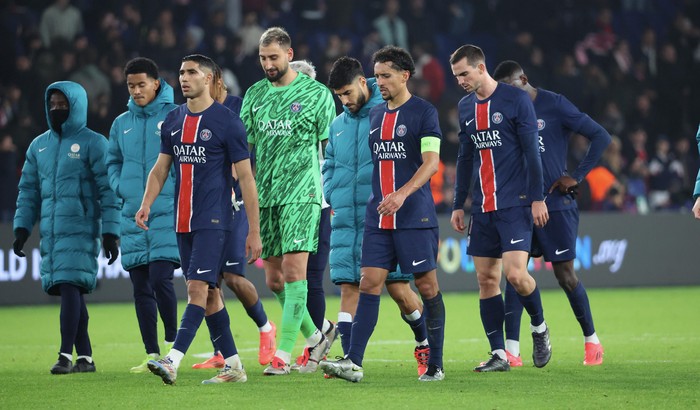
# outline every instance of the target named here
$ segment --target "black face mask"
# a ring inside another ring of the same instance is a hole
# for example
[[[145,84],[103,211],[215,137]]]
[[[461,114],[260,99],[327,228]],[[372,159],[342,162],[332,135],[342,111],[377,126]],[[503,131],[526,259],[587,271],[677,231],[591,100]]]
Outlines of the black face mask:
[[[62,130],[61,125],[68,119],[69,115],[69,110],[65,109],[54,109],[49,111],[49,115],[51,126],[57,133],[61,134]]]

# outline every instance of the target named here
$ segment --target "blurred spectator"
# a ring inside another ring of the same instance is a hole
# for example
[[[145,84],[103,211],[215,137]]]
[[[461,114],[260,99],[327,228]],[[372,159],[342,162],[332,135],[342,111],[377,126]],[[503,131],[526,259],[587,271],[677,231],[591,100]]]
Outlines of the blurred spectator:
[[[421,42],[433,43],[436,33],[435,14],[426,9],[426,0],[409,0],[407,10],[402,14],[402,18],[406,25],[408,38],[408,43],[411,47]],[[431,7],[437,8],[436,2],[432,2]]]
[[[609,100],[605,106],[604,110],[601,117],[600,124],[611,134],[620,135],[623,131],[625,127],[625,119],[622,113],[617,104],[615,100]]]
[[[423,80],[429,85],[428,96],[428,100],[435,105],[439,103],[445,88],[445,72],[440,63],[432,54],[431,43],[426,41],[422,41],[414,44],[411,50],[415,63],[415,78]]]
[[[257,56],[258,52],[259,40],[264,30],[258,21],[258,14],[254,12],[247,12],[244,17],[243,24],[236,35],[242,40],[242,52],[245,54]]]
[[[17,188],[18,180],[17,176],[18,160],[17,147],[14,145],[11,134],[0,134],[0,163],[0,223],[4,223],[11,222],[15,211],[15,204],[17,196]]]
[[[399,0],[386,0],[383,14],[376,18],[373,22],[373,26],[378,32],[383,45],[393,45],[409,50],[408,39],[408,35],[406,23],[399,17],[400,5]]]
[[[683,165],[676,159],[674,154],[671,150],[671,144],[666,136],[660,136],[656,141],[656,145],[654,154],[649,162],[649,189],[648,202],[652,210],[657,210],[668,209],[674,206],[673,200],[678,200],[682,191],[682,187],[684,175]]]
[[[55,0],[53,4],[43,11],[41,18],[40,27],[41,38],[44,46],[48,48],[52,46],[54,41],[58,39],[62,39],[68,42],[72,42],[77,35],[83,32],[83,21],[81,11],[76,7],[70,4],[70,0]]]

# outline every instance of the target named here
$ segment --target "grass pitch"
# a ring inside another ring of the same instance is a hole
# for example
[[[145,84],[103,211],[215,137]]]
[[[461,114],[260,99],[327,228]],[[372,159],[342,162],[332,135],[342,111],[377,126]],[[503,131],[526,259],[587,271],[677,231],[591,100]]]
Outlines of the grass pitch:
[[[286,377],[262,377],[263,367],[257,364],[257,329],[236,300],[230,297],[227,304],[237,345],[248,374],[248,383],[201,386],[201,381],[212,376],[214,371],[190,369],[211,348],[204,323],[183,362],[175,386],[166,386],[152,374],[130,374],[129,369],[145,358],[132,304],[89,304],[90,331],[97,370],[96,374],[52,375],[48,371],[56,360],[59,343],[58,305],[0,308],[0,409],[75,408],[80,409],[221,408],[308,409],[483,408],[487,409],[540,408],[700,408],[700,321],[700,287],[679,288],[588,290],[597,331],[605,349],[605,363],[598,367],[583,367],[583,338],[563,292],[556,290],[542,292],[546,321],[550,325],[553,359],[543,370],[534,368],[530,357],[532,345],[527,320],[523,320],[521,350],[526,365],[508,373],[488,374],[473,373],[472,368],[488,357],[488,344],[479,319],[477,293],[446,294],[445,381],[436,383],[418,383],[410,329],[399,317],[398,309],[388,297],[383,297],[379,321],[366,352],[364,381],[355,384],[335,379],[325,380],[320,373],[306,375],[296,374]],[[270,319],[279,321],[282,312],[276,301],[267,299],[264,304]],[[327,316],[334,320],[339,299],[329,296]],[[331,357],[342,353],[338,341],[331,351]],[[299,354],[303,346],[300,337],[295,354]]]

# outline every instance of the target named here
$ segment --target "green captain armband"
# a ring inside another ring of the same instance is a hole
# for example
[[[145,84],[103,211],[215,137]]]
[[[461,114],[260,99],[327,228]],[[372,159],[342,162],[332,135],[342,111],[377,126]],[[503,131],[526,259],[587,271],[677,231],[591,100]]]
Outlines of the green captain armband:
[[[435,152],[439,154],[441,142],[440,138],[436,137],[429,136],[421,138],[421,153],[428,152]]]

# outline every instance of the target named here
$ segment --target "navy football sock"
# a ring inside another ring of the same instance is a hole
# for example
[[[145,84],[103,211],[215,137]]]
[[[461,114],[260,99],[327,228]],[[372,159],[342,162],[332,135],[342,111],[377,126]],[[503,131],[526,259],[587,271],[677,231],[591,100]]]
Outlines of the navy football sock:
[[[497,349],[505,350],[503,330],[504,317],[505,313],[503,299],[501,294],[485,299],[480,299],[480,314],[482,323],[492,351],[499,350]]]
[[[537,326],[541,325],[544,321],[544,317],[540,294],[539,290],[536,286],[534,290],[530,295],[524,296],[518,295],[521,302],[523,306],[530,316],[531,320],[530,322],[532,326]]]
[[[360,293],[357,309],[352,326],[352,333],[349,350],[347,357],[354,363],[361,367],[367,344],[376,325],[378,318],[380,299],[380,295],[373,295],[365,293]]]
[[[340,335],[342,349],[344,355],[348,354],[350,346],[352,322],[338,322],[337,324]]]
[[[80,293],[80,318],[78,322],[78,326],[76,335],[75,344],[76,352],[78,356],[84,356],[91,357],[92,353],[91,344],[88,332],[89,317],[87,307],[83,295]]]
[[[325,295],[323,287],[323,276],[325,269],[325,265],[323,270],[315,270],[311,269],[307,271],[307,287],[308,289],[306,306],[314,324],[319,330],[322,330],[324,321],[326,308]]]
[[[245,307],[246,312],[251,319],[255,322],[258,328],[262,327],[268,322],[268,318],[262,304],[262,303],[259,297],[255,304],[249,307]]]
[[[596,332],[595,331],[591,310],[586,290],[580,281],[572,292],[565,291],[577,320],[578,320],[582,329],[584,336],[589,336]]]
[[[192,304],[188,304],[186,307],[181,320],[180,327],[177,333],[174,344],[172,348],[179,351],[179,352],[186,353],[194,338],[198,329],[200,326],[203,319],[204,319],[205,309],[199,306]]]
[[[228,358],[238,353],[235,344],[230,328],[230,318],[225,307],[221,310],[211,315],[205,317],[206,323],[209,329],[210,336],[213,344],[221,353],[224,358]]]
[[[519,340],[520,332],[521,318],[523,310],[523,306],[515,289],[510,282],[506,281],[505,298],[504,305],[505,303],[505,338],[511,340]]]
[[[428,299],[423,299],[425,322],[427,329],[427,334],[430,347],[430,352],[428,364],[443,368],[443,350],[444,338],[445,316],[445,309],[442,295],[439,291],[434,298]]]
[[[418,319],[414,320],[408,319],[405,314],[401,314],[401,318],[410,326],[414,334],[415,341],[419,343],[424,341],[428,338],[428,334],[425,322],[425,310]]]

